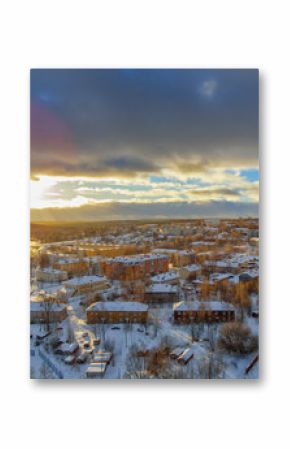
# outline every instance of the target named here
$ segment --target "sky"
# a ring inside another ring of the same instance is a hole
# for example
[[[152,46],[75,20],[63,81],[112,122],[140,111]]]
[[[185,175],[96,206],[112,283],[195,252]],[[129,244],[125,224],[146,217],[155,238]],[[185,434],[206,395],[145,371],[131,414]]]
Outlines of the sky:
[[[258,216],[259,168],[258,164],[259,80],[258,70],[252,69],[181,69],[32,69],[31,76],[31,221],[136,219]]]

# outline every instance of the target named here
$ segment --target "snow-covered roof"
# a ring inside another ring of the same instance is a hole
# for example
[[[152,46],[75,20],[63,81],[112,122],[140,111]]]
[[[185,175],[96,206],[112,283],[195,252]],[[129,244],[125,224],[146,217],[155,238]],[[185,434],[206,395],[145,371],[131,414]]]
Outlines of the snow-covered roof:
[[[141,312],[145,311],[144,312],[148,310],[148,306],[139,302],[134,302],[116,301],[104,301],[100,302],[97,302],[91,305],[91,306],[87,308],[87,311],[104,311],[119,312],[117,311],[124,312],[132,312],[136,311]]]
[[[66,258],[58,260],[56,263],[57,264],[62,265],[74,263],[80,263],[81,261],[81,259],[76,257],[69,257],[71,258]]]
[[[176,286],[169,284],[157,283],[150,286],[145,289],[145,293],[172,293],[176,294],[177,292],[177,286]]]
[[[157,283],[164,282],[176,279],[179,277],[179,273],[175,271],[169,271],[171,272],[167,272],[156,275],[151,277],[152,282]]]
[[[168,254],[173,254],[178,252],[178,250],[174,249],[158,248],[152,250],[152,253],[158,253],[163,254],[161,253]]]
[[[216,244],[214,242],[204,241],[195,241],[197,242],[193,242],[192,245],[193,246],[212,246]]]
[[[141,255],[131,256],[119,256],[112,258],[108,259],[108,263],[115,263],[117,262],[129,265],[131,265],[143,263],[147,260],[166,260],[169,258],[164,254],[139,254]]]
[[[91,363],[88,367],[86,371],[86,373],[93,374],[102,374],[105,372],[107,365],[107,363],[102,363],[96,362],[98,363]]]
[[[82,285],[97,283],[106,281],[107,279],[104,277],[96,275],[91,275],[93,276],[85,276],[73,278],[64,282],[64,284],[72,287],[76,287]]]
[[[182,268],[182,269],[187,271],[190,272],[195,272],[200,270],[201,268],[201,266],[197,264],[190,264],[192,265],[187,265],[183,267]]]
[[[94,354],[93,361],[96,363],[109,363],[112,357],[112,353],[110,352],[104,352],[100,351]]]
[[[239,276],[239,277],[243,279],[243,278],[246,279],[246,278],[250,279],[254,279],[258,277],[259,277],[259,275],[258,271],[254,270],[250,271],[248,271],[240,273]]]
[[[195,251],[191,250],[179,250],[178,253],[180,255],[194,255],[195,253]]]
[[[209,277],[209,281],[214,281],[212,282],[218,281],[222,281],[226,279],[231,278],[233,277],[232,273],[212,273]]]
[[[239,267],[239,263],[237,262],[222,260],[224,261],[205,261],[204,265],[209,266],[220,268],[237,268]]]
[[[194,354],[194,350],[191,346],[191,348],[187,348],[179,355],[178,360],[183,360],[185,361],[190,359]]]
[[[91,263],[99,263],[99,262],[104,260],[104,257],[102,256],[87,256],[82,259],[85,261]]]
[[[234,310],[234,307],[230,304],[225,302],[219,301],[205,301],[201,302],[201,301],[186,302],[182,301],[183,302],[175,303],[173,306],[174,311],[192,311],[205,310],[220,311],[230,311]]]
[[[36,274],[41,273],[42,273],[57,274],[55,275],[59,274],[63,275],[63,271],[62,270],[54,269],[50,267],[46,267],[42,268],[38,268],[36,271]]]

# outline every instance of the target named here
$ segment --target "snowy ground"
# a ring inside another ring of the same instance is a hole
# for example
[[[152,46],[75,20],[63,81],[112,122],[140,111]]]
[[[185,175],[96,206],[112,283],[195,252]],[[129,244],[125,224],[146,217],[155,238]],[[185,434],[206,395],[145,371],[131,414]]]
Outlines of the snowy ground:
[[[219,351],[216,344],[216,338],[220,325],[177,325],[172,322],[172,305],[170,304],[159,307],[154,306],[149,308],[149,321],[147,325],[137,324],[122,324],[88,325],[85,320],[85,309],[79,305],[80,298],[76,297],[69,300],[68,311],[68,318],[61,324],[62,330],[56,332],[64,339],[71,338],[81,344],[83,333],[87,333],[86,339],[89,343],[91,349],[93,349],[93,341],[97,336],[102,342],[95,350],[110,350],[113,354],[113,358],[106,371],[104,378],[116,379],[128,377],[128,359],[132,346],[143,351],[152,351],[163,343],[169,344],[171,348],[178,347],[193,349],[194,357],[187,365],[183,366],[176,361],[171,362],[173,368],[178,369],[181,377],[200,378],[224,378],[231,379],[258,378],[258,366],[254,367],[249,374],[245,376],[245,370],[255,354],[243,356],[225,354]],[[40,325],[31,325],[31,332],[33,336],[31,342],[31,348],[36,350],[36,356],[31,356],[31,362],[33,377],[42,377],[44,363],[37,354],[39,348],[46,353],[50,360],[62,373],[64,378],[85,378],[88,365],[92,359],[88,359],[87,363],[70,365],[64,364],[64,356],[56,355],[43,341],[39,347],[35,347],[35,336],[40,330]],[[258,319],[245,317],[245,321],[249,326],[254,334],[258,334]],[[48,368],[47,377],[56,377]],[[213,334],[215,338],[209,338]]]

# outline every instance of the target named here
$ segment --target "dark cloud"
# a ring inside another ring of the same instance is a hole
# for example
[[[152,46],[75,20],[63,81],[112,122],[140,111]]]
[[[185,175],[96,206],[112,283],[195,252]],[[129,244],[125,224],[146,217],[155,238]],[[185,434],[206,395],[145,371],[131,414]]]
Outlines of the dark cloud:
[[[34,170],[32,171],[32,180],[38,178],[33,173],[40,173],[44,172],[47,175],[55,175],[56,173],[61,176],[77,176],[100,177],[116,176],[121,178],[124,177],[133,177],[137,175],[159,171],[159,167],[154,162],[136,157],[123,156],[112,158],[102,159],[100,155],[100,159],[96,159],[92,161],[73,163],[69,161],[66,162],[61,160],[53,159],[48,160],[48,159],[39,157],[37,161],[34,165]]]
[[[241,195],[239,189],[222,188],[216,187],[215,188],[198,190],[191,190],[193,191],[189,192],[195,196],[198,196],[207,198],[210,196],[219,197],[217,196],[227,197],[240,198]]]
[[[137,172],[158,172],[159,168],[175,164],[177,168],[185,173],[202,169],[208,164],[223,163],[229,166],[257,166],[258,128],[258,72],[254,70],[41,70],[31,71],[31,165],[33,174],[49,174],[98,176],[107,173],[133,175]]]
[[[31,221],[35,222],[40,221],[86,221],[134,219],[159,218],[184,218],[207,217],[226,217],[249,216],[255,217],[258,216],[258,207],[257,203],[243,203],[220,201],[213,201],[208,203],[202,204],[183,202],[161,203],[150,204],[138,203],[120,203],[116,202],[93,205],[87,205],[78,207],[60,208],[31,209]]]

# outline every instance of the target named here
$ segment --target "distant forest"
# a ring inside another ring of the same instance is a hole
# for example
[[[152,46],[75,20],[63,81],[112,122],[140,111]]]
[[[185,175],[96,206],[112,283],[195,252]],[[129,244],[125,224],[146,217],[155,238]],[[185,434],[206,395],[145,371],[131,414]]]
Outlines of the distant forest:
[[[126,232],[133,232],[137,227],[148,224],[163,224],[186,223],[198,226],[204,223],[205,220],[201,219],[177,219],[175,220],[169,219],[167,220],[129,220],[94,222],[51,222],[31,223],[30,232],[30,239],[35,241],[46,242],[53,242],[77,239],[81,238],[92,237],[97,235],[104,236],[110,233],[113,235],[118,235],[124,231],[124,227],[126,227]],[[244,225],[247,219],[224,219],[227,223],[232,222],[238,227]],[[255,228],[257,227],[258,219],[249,219],[252,223],[247,226]],[[221,223],[223,220],[219,220]]]

